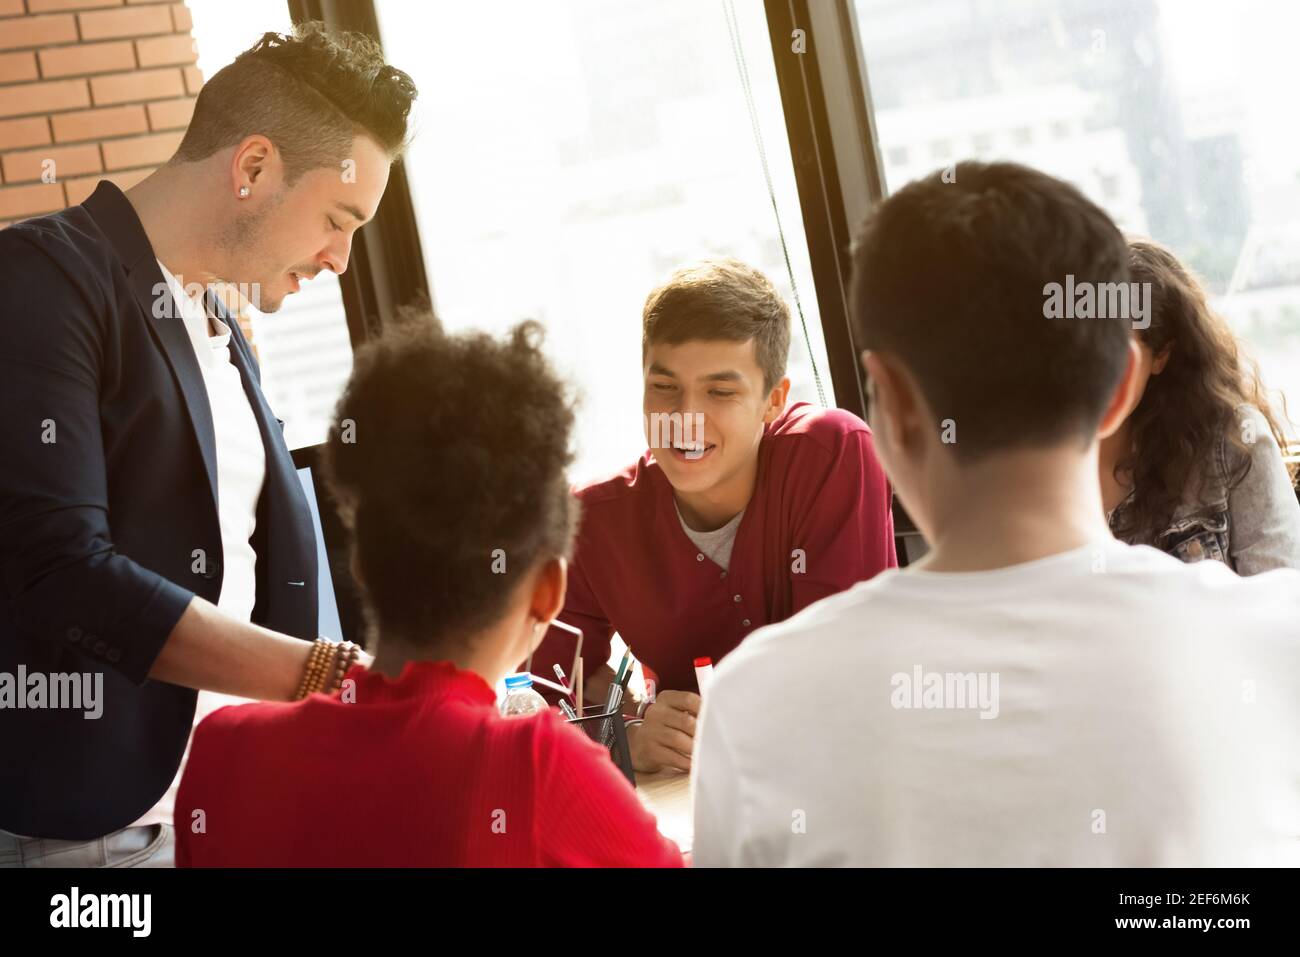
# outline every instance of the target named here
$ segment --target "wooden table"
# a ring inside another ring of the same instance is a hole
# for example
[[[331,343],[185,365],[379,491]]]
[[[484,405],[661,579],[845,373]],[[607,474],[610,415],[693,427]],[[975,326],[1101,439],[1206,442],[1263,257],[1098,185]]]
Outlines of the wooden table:
[[[636,773],[636,791],[643,804],[657,819],[660,832],[676,843],[683,852],[691,851],[693,836],[693,818],[688,774],[674,769],[666,769],[656,773]]]

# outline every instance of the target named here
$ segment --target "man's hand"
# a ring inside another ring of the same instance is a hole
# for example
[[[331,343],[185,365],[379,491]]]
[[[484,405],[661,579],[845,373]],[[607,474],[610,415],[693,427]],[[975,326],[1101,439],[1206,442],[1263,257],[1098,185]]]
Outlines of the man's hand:
[[[696,720],[701,704],[701,697],[695,693],[680,691],[666,691],[659,694],[654,703],[645,711],[643,723],[629,727],[629,748],[634,770],[651,773],[669,767],[685,771],[690,771]]]

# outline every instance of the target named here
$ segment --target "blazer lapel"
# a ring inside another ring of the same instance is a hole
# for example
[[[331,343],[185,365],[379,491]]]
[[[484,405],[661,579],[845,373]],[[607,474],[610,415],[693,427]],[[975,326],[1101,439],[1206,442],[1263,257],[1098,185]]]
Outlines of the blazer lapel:
[[[185,400],[186,407],[202,456],[214,508],[218,501],[218,491],[215,435],[211,409],[206,388],[190,336],[185,326],[180,307],[163,276],[156,259],[151,254],[128,265],[128,279],[134,295],[148,317],[149,329],[168,361]]]
[[[232,316],[212,290],[207,293],[208,310],[229,326],[231,333],[231,357],[240,374],[245,393],[257,419],[269,464],[274,464],[292,472],[294,467],[278,420],[271,411],[260,386],[260,373],[252,356],[251,350],[243,336],[238,320]]]
[[[256,418],[264,446],[266,462],[265,480],[258,512],[258,564],[259,586],[255,620],[306,639],[316,636],[318,591],[317,584],[316,542],[313,519],[279,420],[274,416],[261,389],[259,367],[238,323],[211,290],[208,299],[210,311],[231,328],[230,355],[240,374],[245,393]]]
[[[167,360],[183,397],[204,465],[214,511],[218,504],[215,435],[206,387],[179,306],[163,276],[153,249],[133,207],[119,188],[109,181],[100,181],[94,193],[81,204],[97,223],[110,242],[125,271],[134,297],[144,313],[150,333]]]

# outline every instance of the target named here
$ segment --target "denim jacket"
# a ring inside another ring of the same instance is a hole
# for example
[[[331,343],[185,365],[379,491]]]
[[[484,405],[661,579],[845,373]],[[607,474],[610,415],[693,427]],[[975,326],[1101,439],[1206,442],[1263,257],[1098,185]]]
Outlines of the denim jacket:
[[[1263,417],[1252,407],[1242,407],[1241,413],[1255,419],[1255,441],[1250,446],[1251,469],[1237,486],[1229,489],[1230,477],[1240,469],[1243,453],[1225,437],[1219,440],[1213,456],[1193,482],[1189,480],[1182,504],[1177,508],[1168,527],[1152,542],[1125,538],[1131,544],[1148,544],[1190,563],[1211,558],[1225,563],[1240,575],[1248,576],[1279,567],[1300,568],[1300,508],[1278,445]],[[1133,492],[1110,513],[1111,530],[1118,529],[1133,497]]]

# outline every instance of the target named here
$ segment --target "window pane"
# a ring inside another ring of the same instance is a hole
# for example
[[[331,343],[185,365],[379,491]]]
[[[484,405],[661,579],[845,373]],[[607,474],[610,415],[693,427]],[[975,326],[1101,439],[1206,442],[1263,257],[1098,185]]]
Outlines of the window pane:
[[[386,53],[392,63],[411,73],[419,89],[415,137],[407,161],[435,307],[447,327],[501,330],[526,317],[545,323],[549,355],[581,390],[574,481],[594,478],[633,462],[646,448],[641,426],[640,313],[645,296],[676,265],[705,256],[732,255],[765,272],[794,308],[794,298],[722,4],[683,0],[567,0],[445,4],[377,3]],[[800,300],[823,377],[827,366],[762,3],[756,0],[736,3],[739,32]],[[794,399],[818,400],[796,313],[789,371]]]
[[[1123,230],[1151,236],[1168,246],[1203,278],[1220,310],[1258,359],[1267,385],[1300,402],[1300,126],[1295,119],[1293,95],[1300,85],[1294,38],[1300,31],[1300,4],[1252,0],[1226,5],[1213,0],[1007,0],[997,3],[944,0],[854,0],[889,186],[893,188],[944,165],[937,151],[950,145],[955,158],[1014,159],[1070,180],[1112,215]]]
[[[262,387],[272,411],[285,422],[285,437],[290,449],[317,444],[325,439],[335,403],[351,371],[352,352],[338,276],[325,269],[312,280],[303,282],[299,293],[286,297],[280,310],[269,315],[252,308],[247,309],[262,375]],[[189,0],[199,55],[198,67],[206,80],[250,46],[266,31],[288,32],[293,28],[286,4],[254,0]]]

